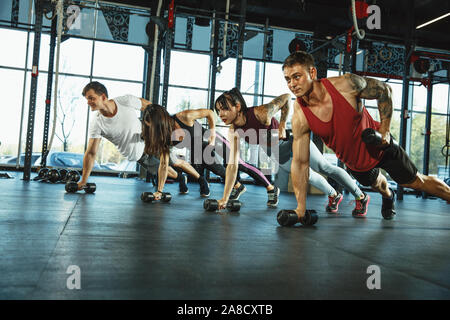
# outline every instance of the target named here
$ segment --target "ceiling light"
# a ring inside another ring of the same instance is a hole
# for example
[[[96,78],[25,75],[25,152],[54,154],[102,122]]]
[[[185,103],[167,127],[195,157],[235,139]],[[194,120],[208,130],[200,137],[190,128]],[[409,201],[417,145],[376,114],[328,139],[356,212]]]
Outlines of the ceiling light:
[[[450,15],[450,11],[449,13],[447,13],[439,17],[425,23],[416,27],[416,29],[419,29],[430,24],[442,19],[445,18]]]

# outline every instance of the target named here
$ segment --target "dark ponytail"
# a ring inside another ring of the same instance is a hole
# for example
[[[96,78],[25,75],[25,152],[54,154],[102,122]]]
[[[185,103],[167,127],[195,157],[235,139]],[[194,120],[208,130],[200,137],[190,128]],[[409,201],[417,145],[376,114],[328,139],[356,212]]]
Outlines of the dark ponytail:
[[[144,111],[142,118],[142,135],[145,142],[145,146],[144,153],[151,155],[158,156],[169,153],[172,145],[171,136],[174,129],[174,121],[165,108],[156,104],[150,104]]]
[[[241,107],[240,111],[246,113],[247,109],[247,106],[245,101],[241,93],[238,88],[234,88],[230,90],[225,92],[216,99],[215,104],[215,110],[218,114],[219,112],[219,107],[224,110],[228,110],[230,105],[235,107],[237,103],[239,103]]]

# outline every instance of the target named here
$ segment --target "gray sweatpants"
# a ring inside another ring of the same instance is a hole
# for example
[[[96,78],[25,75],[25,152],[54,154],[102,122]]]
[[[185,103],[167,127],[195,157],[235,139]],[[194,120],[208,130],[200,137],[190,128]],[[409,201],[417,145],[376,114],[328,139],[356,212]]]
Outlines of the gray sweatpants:
[[[310,154],[309,183],[329,196],[333,195],[336,191],[327,181],[323,176],[317,173],[317,171],[333,179],[351,193],[356,198],[360,198],[363,194],[362,192],[350,176],[345,170],[332,164],[326,160],[313,141],[310,141]],[[282,164],[289,160],[292,156],[292,152],[293,136],[287,141],[280,141],[279,146],[279,162]]]

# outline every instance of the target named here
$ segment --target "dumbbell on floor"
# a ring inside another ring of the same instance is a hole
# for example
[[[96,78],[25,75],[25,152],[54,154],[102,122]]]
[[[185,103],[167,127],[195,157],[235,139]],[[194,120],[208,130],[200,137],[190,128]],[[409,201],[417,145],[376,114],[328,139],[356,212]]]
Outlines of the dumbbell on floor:
[[[59,170],[55,169],[50,169],[47,174],[46,180],[50,182],[55,183],[59,181],[60,181],[61,177]]]
[[[155,201],[155,198],[154,193],[150,192],[143,192],[141,195],[141,200],[144,202],[151,202]],[[159,199],[163,202],[170,202],[172,197],[170,193],[162,193],[161,199]]]
[[[66,182],[79,182],[81,177],[80,178],[80,174],[76,171],[74,170],[72,170],[68,172],[66,176]]]
[[[298,222],[306,226],[311,226],[315,224],[318,220],[318,216],[315,210],[307,210],[305,211],[305,215],[301,218],[299,220],[299,218],[294,210],[280,210],[277,215],[277,219],[278,223],[282,226],[289,227],[294,225]]]
[[[76,171],[69,171],[65,169],[57,169],[41,168],[38,173],[38,174],[33,180],[35,181],[52,182],[52,183],[72,181],[78,182],[80,180],[80,176],[78,172]]]
[[[47,179],[47,175],[49,171],[49,169],[47,168],[41,168],[38,173],[38,175],[32,180],[37,181],[45,180]]]
[[[206,201],[205,199],[203,206],[205,210],[210,211],[215,211],[218,209],[219,205],[218,206],[218,201],[214,199],[207,199]],[[235,200],[229,200],[226,205],[227,210],[233,212],[239,211],[242,205],[241,201]]]
[[[66,183],[65,188],[66,192],[70,193],[74,193],[78,191],[78,186],[77,182],[71,181],[70,181]],[[82,187],[82,191],[83,190],[87,193],[94,193],[96,190],[96,184],[94,183],[87,183],[86,185]]]
[[[63,182],[65,182],[63,183],[67,182],[66,180],[67,178],[68,170],[64,169],[60,169],[59,172],[60,176],[60,180],[58,181]]]

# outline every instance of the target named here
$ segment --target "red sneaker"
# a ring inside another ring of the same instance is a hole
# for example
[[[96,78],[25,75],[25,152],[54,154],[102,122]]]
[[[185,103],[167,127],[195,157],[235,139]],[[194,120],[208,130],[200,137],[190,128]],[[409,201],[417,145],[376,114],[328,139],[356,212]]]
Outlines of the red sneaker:
[[[355,200],[356,205],[354,210],[352,212],[353,217],[365,217],[367,214],[368,205],[370,201],[370,196],[365,193],[364,194],[365,197],[361,200]]]
[[[341,193],[337,193],[337,195],[333,197],[331,196],[327,197],[329,198],[329,202],[327,206],[326,207],[326,211],[329,213],[335,213],[338,211],[338,207],[342,200],[343,200],[343,196]]]

